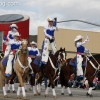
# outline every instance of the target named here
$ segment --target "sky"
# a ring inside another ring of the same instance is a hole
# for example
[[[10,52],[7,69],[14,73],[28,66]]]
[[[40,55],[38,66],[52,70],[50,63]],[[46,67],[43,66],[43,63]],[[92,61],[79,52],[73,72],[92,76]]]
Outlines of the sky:
[[[70,20],[74,20],[72,19],[87,21],[93,23],[100,24],[100,0],[0,0],[0,15],[9,14],[21,14],[28,15],[30,18],[30,34],[32,35],[36,35],[38,31],[38,26],[44,26],[48,25],[47,20],[48,17],[52,18],[57,17],[58,22],[59,21]],[[99,32],[100,31],[100,27],[89,25],[84,23],[76,22],[69,22],[65,23],[59,23],[57,24],[58,28],[63,28],[79,30],[83,30],[94,31]],[[10,5],[11,4],[13,5]]]

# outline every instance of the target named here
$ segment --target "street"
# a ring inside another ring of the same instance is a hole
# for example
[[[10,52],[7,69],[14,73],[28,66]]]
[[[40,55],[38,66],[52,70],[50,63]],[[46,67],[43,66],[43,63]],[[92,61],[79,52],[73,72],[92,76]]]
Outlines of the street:
[[[81,89],[71,88],[71,90],[73,94],[73,95],[71,98],[68,94],[66,89],[65,91],[65,95],[61,95],[61,91],[60,93],[61,89],[61,87],[57,87],[56,90],[57,98],[55,99],[60,100],[92,100],[90,99],[95,100],[100,100],[100,90],[93,90],[93,94],[92,92],[93,96],[94,97],[87,97],[86,94],[87,90]],[[52,91],[50,88],[49,92],[49,96],[47,97],[44,96],[45,91],[44,86],[40,87],[42,88],[41,93],[41,95],[39,96],[34,96],[31,90],[30,92],[28,88],[29,88],[29,85],[27,85],[28,89],[27,87],[28,92],[26,92],[27,98],[27,100],[53,100],[51,99],[55,100],[54,99],[52,95]],[[13,92],[9,93],[8,94],[8,98],[4,98],[2,92],[2,88],[0,91],[0,100],[15,100],[13,99],[18,100],[20,99],[17,99],[16,93],[11,93]],[[15,87],[17,91],[17,88],[18,84],[15,84]],[[22,95],[21,93],[21,97],[22,99]]]

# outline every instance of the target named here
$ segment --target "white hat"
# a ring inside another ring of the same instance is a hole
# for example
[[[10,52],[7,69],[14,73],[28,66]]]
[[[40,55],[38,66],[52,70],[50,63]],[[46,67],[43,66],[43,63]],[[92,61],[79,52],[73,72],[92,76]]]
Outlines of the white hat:
[[[30,43],[32,45],[33,44],[37,45],[37,43],[33,41]]]
[[[79,35],[77,36],[76,37],[74,41],[75,41],[75,42],[83,38],[83,36]]]
[[[54,21],[54,19],[52,18],[48,18],[47,21]]]
[[[15,24],[10,25],[11,29],[13,27],[17,28],[19,27]]]
[[[19,32],[17,32],[13,34],[13,38],[15,36],[20,36]]]

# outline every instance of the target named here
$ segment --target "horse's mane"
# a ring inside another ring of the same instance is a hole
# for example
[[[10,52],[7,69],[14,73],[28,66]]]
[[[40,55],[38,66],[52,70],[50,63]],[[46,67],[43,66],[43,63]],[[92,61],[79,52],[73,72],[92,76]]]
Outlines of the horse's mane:
[[[100,58],[100,54],[97,54],[93,55],[93,57],[97,59]],[[92,57],[89,57],[89,59],[92,59]]]

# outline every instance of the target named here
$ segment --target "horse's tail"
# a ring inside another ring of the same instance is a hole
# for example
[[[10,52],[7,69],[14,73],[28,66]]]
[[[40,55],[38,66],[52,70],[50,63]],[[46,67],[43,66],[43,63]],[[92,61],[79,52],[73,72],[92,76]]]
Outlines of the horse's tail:
[[[65,86],[65,77],[62,69],[61,67],[60,76],[60,80],[61,86]]]

